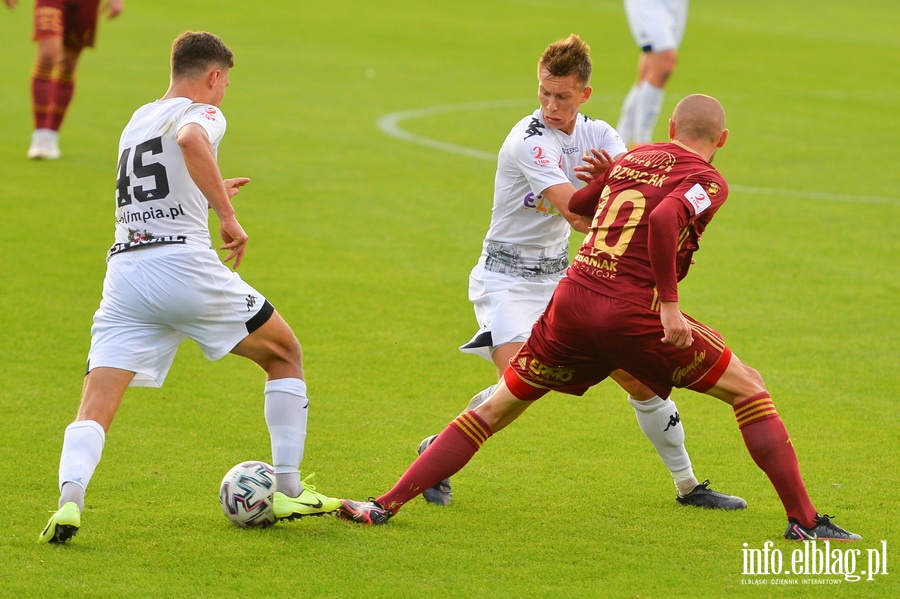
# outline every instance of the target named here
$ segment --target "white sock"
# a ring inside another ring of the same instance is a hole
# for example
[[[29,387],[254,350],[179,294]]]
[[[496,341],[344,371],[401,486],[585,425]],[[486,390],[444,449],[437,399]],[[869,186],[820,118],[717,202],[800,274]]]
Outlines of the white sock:
[[[679,494],[684,495],[697,485],[697,481],[693,473],[689,456],[684,445],[684,432],[676,406],[671,398],[664,400],[657,395],[646,401],[639,401],[630,396],[629,401],[634,408],[639,425],[644,433],[654,446],[659,455],[672,475]]]
[[[640,83],[638,87],[639,91],[637,95],[637,106],[636,110],[637,118],[635,123],[634,140],[638,144],[651,142],[653,139],[653,132],[661,110],[664,96],[664,92],[662,88],[656,87],[645,81]]]
[[[638,96],[638,86],[636,84],[631,87],[624,100],[621,109],[620,118],[618,123],[616,129],[627,148],[634,141],[635,135],[635,125],[637,120]]]
[[[100,460],[105,442],[105,431],[98,422],[90,420],[72,422],[65,430],[64,439],[59,467],[59,482],[60,494],[59,507],[70,501],[74,501],[83,512],[84,506],[84,495],[91,478]]]
[[[470,401],[467,407],[467,410],[472,410],[476,408],[485,402],[495,390],[497,385],[495,384],[483,390],[474,396]]]
[[[270,435],[273,459],[273,465],[276,475],[276,489],[290,497],[298,497],[303,490],[298,476],[304,452],[309,401],[306,396],[307,390],[305,382],[298,378],[288,378],[268,381],[265,386],[265,417]]]

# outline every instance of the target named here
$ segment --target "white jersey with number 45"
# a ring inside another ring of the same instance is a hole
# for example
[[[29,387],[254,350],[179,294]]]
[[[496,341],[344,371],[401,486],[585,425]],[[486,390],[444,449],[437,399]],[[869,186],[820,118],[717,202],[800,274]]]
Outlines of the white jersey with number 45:
[[[175,243],[211,248],[211,241],[208,223],[208,201],[189,175],[182,152],[176,141],[178,130],[190,123],[197,123],[206,130],[215,153],[225,132],[226,120],[219,108],[206,104],[194,103],[186,98],[173,98],[144,105],[135,112],[120,137],[116,192],[117,201],[115,243],[110,250],[110,255],[139,248]]]

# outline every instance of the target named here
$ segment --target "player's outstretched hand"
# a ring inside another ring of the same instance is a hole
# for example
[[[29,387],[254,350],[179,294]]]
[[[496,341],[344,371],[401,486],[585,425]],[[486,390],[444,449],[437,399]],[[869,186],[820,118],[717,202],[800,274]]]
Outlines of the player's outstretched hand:
[[[664,336],[660,341],[671,344],[680,349],[684,349],[691,346],[693,342],[691,329],[687,320],[681,311],[677,302],[661,302],[660,316],[664,331]]]
[[[250,179],[245,177],[239,177],[237,178],[225,179],[223,183],[227,192],[229,199],[233,198],[239,192],[240,188],[250,182]]]
[[[227,262],[234,260],[233,268],[237,269],[241,262],[245,251],[248,240],[248,236],[238,221],[234,217],[220,222],[220,235],[225,243],[219,249],[231,252],[222,261]]]
[[[124,8],[124,4],[123,0],[107,0],[103,6],[103,12],[106,12],[108,19],[112,19],[118,16],[122,12]]]
[[[598,150],[591,147],[591,155],[582,158],[586,165],[576,166],[573,170],[577,178],[588,183],[601,175],[610,167],[614,160],[607,150]]]

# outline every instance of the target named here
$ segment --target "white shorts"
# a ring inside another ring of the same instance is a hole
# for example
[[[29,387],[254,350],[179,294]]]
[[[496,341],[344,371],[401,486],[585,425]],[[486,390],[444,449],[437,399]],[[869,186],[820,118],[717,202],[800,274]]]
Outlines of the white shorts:
[[[208,360],[219,360],[271,316],[273,309],[263,296],[222,263],[214,250],[185,246],[162,246],[131,251],[113,256],[108,262],[101,303],[94,315],[87,371],[97,367],[110,367],[136,372],[131,386],[161,387],[172,364],[178,346],[187,338],[195,339]]]
[[[517,277],[485,270],[482,261],[471,270],[469,281],[469,298],[473,303],[479,330],[468,343],[460,347],[461,351],[477,355],[491,361],[491,355],[497,347],[509,343],[526,341],[530,335],[532,327],[543,312],[559,282],[564,277],[564,271],[557,274],[539,277]]]
[[[661,52],[666,50],[677,49],[680,45],[686,28],[688,5],[688,0],[625,0],[624,4],[628,23],[635,41],[644,52]]]

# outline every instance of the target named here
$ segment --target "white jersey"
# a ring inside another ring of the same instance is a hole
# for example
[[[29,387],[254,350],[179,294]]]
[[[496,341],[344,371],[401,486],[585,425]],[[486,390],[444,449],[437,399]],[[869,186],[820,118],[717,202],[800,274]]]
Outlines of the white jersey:
[[[178,130],[190,123],[196,123],[205,128],[215,153],[226,129],[226,119],[218,107],[194,102],[186,98],[171,98],[144,105],[135,112],[120,137],[116,193],[117,201],[115,243],[110,250],[110,256],[125,251],[144,247],[174,243],[211,248],[211,241],[208,222],[208,201],[188,173],[182,152],[176,141]]]
[[[551,202],[541,195],[544,190],[558,184],[570,183],[577,188],[585,184],[575,176],[574,168],[584,164],[582,157],[589,154],[591,149],[606,150],[614,157],[626,152],[626,147],[617,132],[608,123],[578,114],[572,135],[547,127],[539,109],[513,126],[499,152],[491,221],[479,261],[470,273],[469,298],[473,303],[479,330],[471,340],[459,349],[491,360],[491,351],[498,346],[527,339],[532,326],[545,308],[568,264],[568,241],[571,226]]]
[[[626,151],[626,147],[616,131],[608,123],[578,114],[572,135],[547,126],[543,119],[541,109],[536,109],[533,114],[522,119],[510,131],[499,152],[494,191],[494,198],[490,225],[483,246],[482,258],[486,255],[491,244],[514,245],[518,255],[529,258],[555,257],[567,251],[570,226],[549,199],[542,197],[542,192],[552,186],[569,182],[578,189],[585,184],[575,176],[574,167],[584,165],[582,157],[589,154],[591,149],[605,149],[614,157]]]

